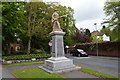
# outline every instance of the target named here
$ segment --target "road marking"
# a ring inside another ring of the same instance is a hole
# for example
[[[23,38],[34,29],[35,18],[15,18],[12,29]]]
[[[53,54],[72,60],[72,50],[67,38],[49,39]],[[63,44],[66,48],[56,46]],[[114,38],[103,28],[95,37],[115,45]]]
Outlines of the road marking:
[[[92,57],[72,57],[75,59],[83,59],[90,58]]]

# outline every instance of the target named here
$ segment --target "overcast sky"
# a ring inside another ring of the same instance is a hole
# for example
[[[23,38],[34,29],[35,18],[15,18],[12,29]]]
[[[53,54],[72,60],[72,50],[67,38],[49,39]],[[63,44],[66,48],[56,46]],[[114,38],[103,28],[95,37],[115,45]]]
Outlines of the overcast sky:
[[[60,2],[61,5],[69,6],[73,8],[71,9],[74,9],[74,17],[76,20],[76,24],[75,24],[78,29],[82,28],[86,28],[90,29],[91,32],[95,30],[96,30],[94,23],[97,23],[97,30],[100,30],[102,27],[100,23],[102,22],[103,18],[105,18],[104,11],[103,12],[104,4],[106,0],[42,0],[44,1],[51,2],[49,1],[54,2]]]

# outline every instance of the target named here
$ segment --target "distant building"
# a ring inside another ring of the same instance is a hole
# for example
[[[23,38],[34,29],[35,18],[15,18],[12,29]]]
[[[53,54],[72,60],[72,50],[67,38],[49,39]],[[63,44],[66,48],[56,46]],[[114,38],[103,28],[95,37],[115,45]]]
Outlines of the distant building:
[[[97,37],[97,39],[100,38],[104,41],[110,41],[110,37],[103,33],[98,31],[94,31],[90,34],[98,36]]]
[[[110,37],[105,35],[104,33],[103,37],[103,41],[110,41]]]
[[[10,48],[12,52],[17,51],[19,51],[21,49],[21,45],[19,43],[13,42],[15,43],[10,43]]]
[[[91,33],[92,35],[103,36],[104,33],[102,33],[98,31],[94,31]]]

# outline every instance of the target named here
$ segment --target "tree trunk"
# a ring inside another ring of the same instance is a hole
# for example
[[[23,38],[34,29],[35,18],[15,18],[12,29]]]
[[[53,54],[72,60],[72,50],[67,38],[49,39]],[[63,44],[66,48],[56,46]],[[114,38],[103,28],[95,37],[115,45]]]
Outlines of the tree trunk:
[[[28,22],[28,34],[29,38],[28,43],[28,49],[27,54],[30,54],[31,44],[31,24],[30,26],[31,22],[31,1],[29,5],[29,9]]]
[[[28,50],[27,54],[30,54],[31,44],[31,37],[28,41]]]
[[[11,50],[10,41],[8,41],[7,45],[8,43],[7,48],[7,54],[10,55],[11,54]]]

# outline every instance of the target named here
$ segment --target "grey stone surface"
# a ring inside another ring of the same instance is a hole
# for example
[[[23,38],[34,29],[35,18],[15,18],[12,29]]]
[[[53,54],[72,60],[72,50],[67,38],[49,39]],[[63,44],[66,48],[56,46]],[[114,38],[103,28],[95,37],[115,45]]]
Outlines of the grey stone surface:
[[[65,34],[65,32],[57,31],[53,32],[50,33],[50,34],[52,37],[52,51],[51,55],[52,53],[52,57],[60,57],[64,56],[64,48],[63,41],[63,37]]]
[[[52,35],[52,54],[51,52],[52,56],[52,57],[47,60],[45,60],[45,64],[43,66],[39,66],[39,68],[41,68],[46,71],[52,73],[60,73],[69,71],[76,70],[80,69],[80,67],[78,67],[73,64],[73,60],[66,58],[64,54],[64,50],[63,37],[65,33],[66,32],[58,31],[53,31],[55,32],[51,32],[50,35]]]
[[[53,57],[45,61],[45,63],[43,66],[39,66],[39,68],[41,68],[46,71],[52,73],[60,73],[69,71],[76,70],[80,69],[80,67],[78,67],[73,64],[73,60],[69,59],[65,57],[62,57],[54,58]]]
[[[93,75],[91,75],[87,73],[85,73],[79,70],[74,70],[75,71],[65,72],[65,73],[60,73],[60,75],[63,75],[65,78],[99,78]],[[80,80],[87,80],[87,79],[80,79]],[[94,79],[88,79],[88,80],[94,80]],[[77,80],[75,79],[75,80]],[[74,80],[74,79],[73,79]]]
[[[2,78],[15,78],[8,69],[4,68],[2,68]]]
[[[1,64],[2,64],[0,59],[0,79],[1,80],[2,78],[2,65]]]

